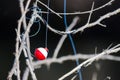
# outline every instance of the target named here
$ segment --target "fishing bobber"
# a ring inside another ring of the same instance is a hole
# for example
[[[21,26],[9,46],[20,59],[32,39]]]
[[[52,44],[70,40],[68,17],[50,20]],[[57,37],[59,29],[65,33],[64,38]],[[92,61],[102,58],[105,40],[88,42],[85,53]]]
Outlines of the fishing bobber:
[[[34,53],[35,57],[39,60],[43,60],[47,58],[48,52],[48,48],[44,48],[40,47],[41,48],[36,48]]]

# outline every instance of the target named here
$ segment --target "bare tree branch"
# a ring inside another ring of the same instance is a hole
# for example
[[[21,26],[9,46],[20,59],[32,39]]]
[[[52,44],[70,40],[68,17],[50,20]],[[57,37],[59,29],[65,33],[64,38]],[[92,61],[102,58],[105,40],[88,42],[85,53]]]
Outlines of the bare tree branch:
[[[59,41],[53,54],[53,58],[56,58],[61,47],[62,47],[63,43],[67,37],[67,35],[63,35]],[[75,17],[69,26],[66,31],[70,31],[77,23],[79,18],[77,17]]]
[[[79,12],[81,11],[79,11],[71,13],[63,13],[55,12],[61,15],[76,15],[87,14],[91,12],[91,10],[87,11]],[[103,5],[97,8],[93,9],[93,13],[94,12],[101,9],[105,8],[105,7],[110,5],[116,0],[110,0],[110,1]],[[47,14],[49,12],[43,11],[40,12]]]
[[[91,64],[93,63],[91,62],[93,62],[100,59],[101,58],[105,55],[107,55],[113,53],[118,53],[116,52],[120,51],[120,47],[113,49],[112,48],[104,51],[101,53],[100,53],[97,55],[91,58],[90,58],[83,62],[78,66],[73,69],[69,72],[64,75],[57,80],[62,80],[76,71],[80,69],[82,68],[80,67],[84,67],[82,66],[86,67]]]
[[[38,3],[46,8],[54,14],[62,18],[61,14],[62,15],[69,15],[84,14],[89,13],[89,16],[86,24],[85,25],[73,30],[71,29],[74,27],[75,27],[79,19],[78,17],[75,17],[69,26],[66,31],[63,31],[57,30],[51,27],[47,22],[42,16],[38,14],[39,11],[35,8],[33,9],[31,17],[27,22],[26,19],[26,14],[28,13],[31,1],[32,0],[27,0],[26,3],[27,4],[24,4],[24,0],[19,0],[19,3],[21,11],[21,16],[18,22],[18,23],[16,31],[16,42],[15,49],[16,47],[15,53],[15,57],[14,61],[13,66],[10,71],[7,78],[8,80],[12,80],[12,76],[14,75],[17,76],[17,80],[21,80],[21,79],[22,76],[22,79],[23,80],[27,80],[29,76],[29,72],[30,73],[33,80],[37,80],[36,74],[35,74],[34,70],[40,68],[42,64],[43,65],[47,65],[47,66],[54,63],[62,63],[66,61],[71,60],[76,61],[74,60],[79,59],[86,60],[79,65],[66,74],[59,78],[59,80],[62,80],[74,73],[76,71],[82,68],[82,67],[86,67],[92,64],[94,61],[99,60],[107,60],[116,61],[120,61],[120,57],[111,55],[108,54],[117,53],[119,50],[120,52],[120,44],[117,45],[111,48],[109,48],[105,50],[98,54],[83,54],[79,53],[76,55],[70,55],[64,56],[64,55],[61,57],[57,57],[60,50],[63,44],[63,43],[67,37],[67,34],[75,34],[79,32],[81,32],[88,28],[94,27],[97,25],[99,25],[103,27],[106,27],[106,25],[102,24],[101,21],[102,21],[113,16],[118,14],[119,12],[120,14],[120,8],[117,9],[102,16],[94,22],[90,23],[90,21],[92,17],[92,13],[96,11],[104,8],[109,5],[111,5],[114,1],[115,0],[111,0],[105,4],[97,8],[94,8],[94,1],[91,8],[91,10],[83,12],[67,13],[60,13],[56,12],[49,7],[45,4],[39,0],[36,0],[35,3],[32,3],[34,7],[40,7],[37,5]],[[33,61],[33,59],[31,55],[30,48],[30,41],[29,36],[30,30],[33,25],[36,18],[39,18],[43,24],[45,24],[48,29],[53,32],[57,34],[62,35],[62,36],[56,47],[54,52],[53,57],[47,59],[42,61]],[[23,64],[20,64],[20,56],[23,55],[25,56],[26,64],[26,69],[23,74],[23,77],[21,74],[20,66]],[[75,76],[70,80],[74,80],[76,78],[76,74]],[[47,12],[41,11],[41,15],[43,13],[49,13]],[[24,30],[23,34],[22,32],[22,27]],[[23,54],[22,52],[23,50]]]
[[[74,33],[74,34],[78,32],[85,30],[84,29],[92,27],[96,25],[103,25],[104,28],[105,26],[100,22],[103,21],[105,19],[110,18],[110,17],[115,15],[119,13],[120,13],[120,8],[118,8],[118,9],[112,12],[110,12],[102,16],[97,20],[96,21],[85,25],[77,29],[76,30]]]

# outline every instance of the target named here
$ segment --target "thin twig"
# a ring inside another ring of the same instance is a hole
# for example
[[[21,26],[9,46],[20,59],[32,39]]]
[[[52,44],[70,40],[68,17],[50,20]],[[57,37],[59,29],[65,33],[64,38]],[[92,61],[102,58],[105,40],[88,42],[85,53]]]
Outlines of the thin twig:
[[[53,54],[53,58],[56,58],[61,47],[62,47],[63,43],[67,37],[67,35],[63,35],[59,41],[57,45]],[[75,17],[69,26],[66,31],[70,31],[77,23],[79,19],[79,17]]]
[[[79,11],[71,13],[65,13],[55,12],[61,15],[76,15],[87,14],[91,12],[91,10],[87,10],[89,11],[85,11],[81,12]],[[97,8],[93,9],[93,13],[94,12],[101,9],[105,8],[105,7],[110,5],[116,0],[110,0],[110,1],[103,5]],[[49,12],[43,11],[40,12],[43,13],[47,14]]]
[[[37,15],[35,16],[38,17],[45,25],[46,23],[46,27],[53,32],[57,34],[62,35],[73,33],[75,32],[75,30],[69,31],[63,31],[57,30],[51,27],[41,16]]]
[[[59,15],[61,14],[59,14],[50,8],[42,2],[39,0],[37,0],[38,2],[44,6],[53,13],[60,17],[61,18],[63,17]]]
[[[100,59],[101,58],[105,55],[107,55],[113,53],[118,53],[116,52],[120,51],[120,47],[118,47],[118,48],[106,50],[101,53],[100,53],[97,55],[93,57],[88,59],[80,64],[80,65],[76,67],[69,72],[64,75],[57,80],[62,80],[76,71],[80,69],[81,69],[81,67],[85,66],[86,68],[86,64],[88,66],[89,65],[93,62]]]
[[[105,51],[101,52],[102,53],[96,54],[94,53],[94,54],[84,54],[84,53],[81,54],[81,53],[79,53],[75,55],[66,55],[66,56],[63,56],[58,58],[47,58],[46,60],[43,60],[43,61],[35,61],[35,62],[33,62],[34,68],[38,68],[39,66],[41,66],[41,65],[46,65],[47,66],[49,64],[49,65],[54,63],[62,63],[66,61],[72,60],[75,61],[76,59],[86,60],[86,59],[89,59],[99,55],[104,52]],[[104,56],[99,57],[99,59],[103,60],[120,61],[120,57],[117,56],[113,56],[113,55],[104,55]],[[116,48],[115,50],[119,49],[120,52],[120,48],[118,47],[118,48]],[[26,72],[26,74],[24,73],[24,75],[29,75],[27,74],[28,72]],[[28,76],[25,76],[28,77]],[[113,50],[113,49],[111,48]],[[117,45],[116,46],[117,46]],[[27,71],[27,70],[26,70]]]
[[[85,25],[75,30],[74,34],[81,31],[81,33],[84,29],[92,27],[96,25],[100,25],[102,23],[99,23],[105,19],[110,18],[110,17],[119,13],[120,13],[120,8],[118,8],[118,9],[112,12],[110,12],[102,16],[97,20],[96,21]],[[106,27],[104,25],[101,26]]]

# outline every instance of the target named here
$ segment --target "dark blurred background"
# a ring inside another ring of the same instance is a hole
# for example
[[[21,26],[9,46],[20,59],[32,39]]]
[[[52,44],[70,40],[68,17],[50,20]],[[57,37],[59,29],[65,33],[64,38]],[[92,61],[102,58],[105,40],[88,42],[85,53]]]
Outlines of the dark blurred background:
[[[6,78],[12,66],[14,58],[13,52],[15,51],[15,41],[16,37],[15,28],[17,28],[17,21],[20,17],[20,15],[19,0],[1,0],[0,3],[0,37],[1,35],[0,42],[0,80],[6,80]],[[76,35],[72,35],[78,53],[82,53],[86,54],[95,53],[95,47],[97,47],[97,52],[101,52],[105,49],[111,44],[115,45],[119,43],[120,43],[120,14],[118,14],[108,19],[105,19],[102,23],[107,25],[107,27],[105,28],[97,25],[93,28],[87,29],[82,33],[77,33]],[[119,80],[120,69],[120,62],[111,61],[105,60],[107,61],[98,61],[96,62],[92,65],[86,68],[82,69],[83,80],[91,80],[91,77],[94,71],[98,73],[98,80],[105,80],[106,76],[111,76],[111,80]],[[46,66],[43,66],[40,70],[36,70],[38,80],[56,80],[64,74],[69,71],[76,66],[75,61],[67,61],[62,64],[55,64],[55,63],[50,66],[50,70],[48,70]],[[109,1],[110,0],[67,0],[67,12],[85,11],[90,9],[93,1],[95,1],[95,8],[101,6]],[[31,38],[31,51],[33,54],[35,47],[45,46],[45,27],[42,23],[41,29],[39,33],[35,36]],[[112,5],[106,7],[93,13],[92,16],[91,22],[95,21],[96,20],[101,16],[118,8],[120,8],[120,0],[115,0]],[[47,57],[51,57],[58,42],[61,36],[54,33],[50,31],[48,31],[48,40],[49,56]],[[55,15],[50,13],[49,18],[49,23],[53,28],[61,30],[65,30],[64,29],[63,19],[61,19]],[[73,54],[72,48],[69,39],[67,38],[64,43],[63,47],[61,48],[59,57],[63,55]],[[51,8],[57,12],[63,12],[63,0],[50,0],[50,8]],[[87,22],[88,16],[88,14],[84,14],[82,15],[77,15],[67,16],[68,22],[69,25],[73,18],[73,17],[77,16],[81,17],[79,22],[75,28],[77,28],[83,25]],[[32,34],[39,28],[37,27],[32,27],[31,32],[33,32]],[[100,70],[97,70],[95,66],[98,63],[100,67]],[[47,0],[41,0],[46,4],[47,4]],[[48,10],[42,6],[39,6],[44,10]],[[43,14],[43,18],[47,19],[46,18],[46,14]],[[119,52],[116,54],[112,54],[118,56],[119,56]],[[80,60],[81,63],[84,60]],[[70,79],[66,79],[64,80],[68,80]]]

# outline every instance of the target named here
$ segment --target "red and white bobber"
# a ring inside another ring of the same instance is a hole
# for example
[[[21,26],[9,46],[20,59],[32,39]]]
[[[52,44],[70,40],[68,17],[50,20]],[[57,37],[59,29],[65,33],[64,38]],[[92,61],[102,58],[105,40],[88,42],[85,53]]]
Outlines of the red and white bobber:
[[[47,58],[48,54],[48,48],[44,48],[40,47],[41,48],[36,48],[34,54],[35,57],[39,60],[43,60]]]

